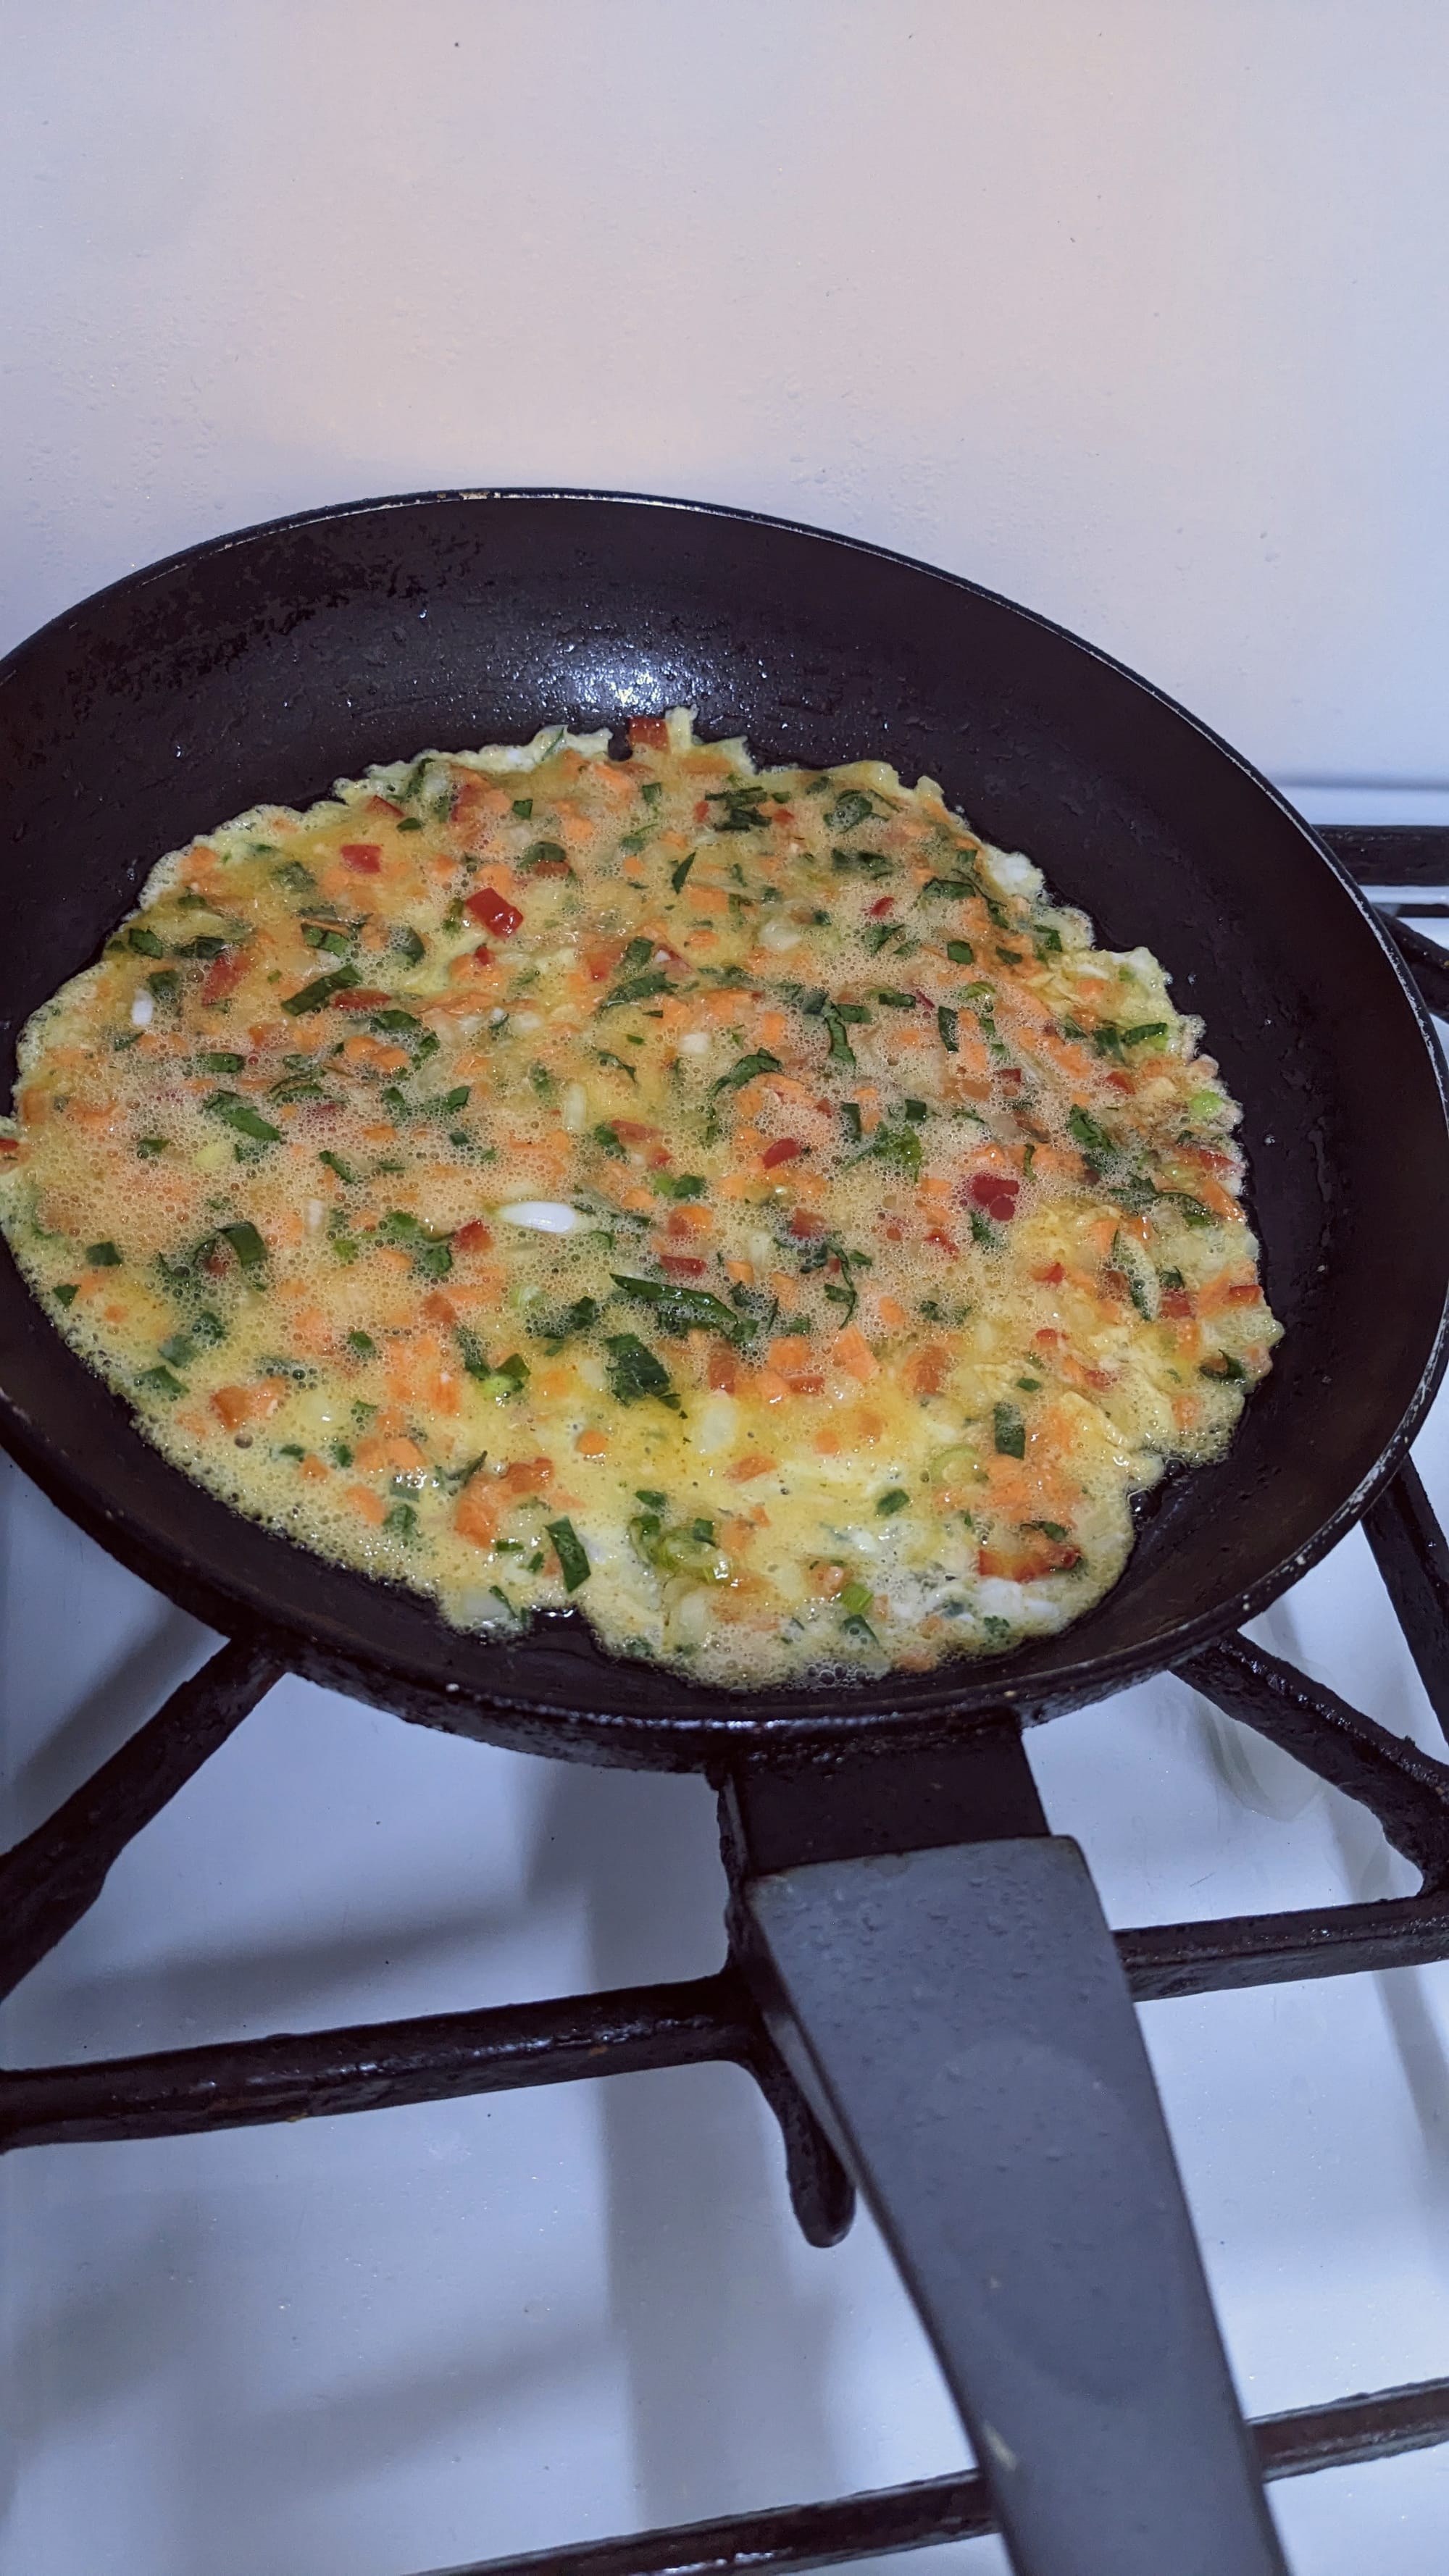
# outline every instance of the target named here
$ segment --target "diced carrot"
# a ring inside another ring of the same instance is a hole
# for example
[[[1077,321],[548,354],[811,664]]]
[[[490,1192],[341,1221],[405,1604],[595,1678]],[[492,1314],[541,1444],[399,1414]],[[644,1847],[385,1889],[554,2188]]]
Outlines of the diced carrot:
[[[772,1457],[758,1452],[746,1452],[727,1472],[729,1481],[742,1483],[747,1482],[774,1471],[778,1462]]]
[[[551,1481],[554,1471],[552,1459],[546,1455],[540,1455],[531,1459],[513,1462],[503,1472],[498,1482],[502,1490],[514,1496],[524,1496],[535,1494]]]
[[[753,1284],[754,1276],[753,1264],[744,1260],[731,1259],[726,1261],[725,1268],[727,1276],[733,1283],[748,1286]]]
[[[595,1429],[587,1429],[578,1435],[574,1444],[577,1454],[586,1457],[601,1457],[607,1453],[609,1442],[606,1435]]]
[[[771,1405],[784,1401],[792,1391],[789,1382],[772,1368],[764,1367],[757,1371],[753,1381],[753,1390],[762,1401]]]
[[[279,1407],[284,1389],[274,1381],[266,1381],[254,1386],[228,1386],[215,1390],[210,1399],[212,1408],[229,1431],[236,1432],[248,1421],[266,1419]]]
[[[299,1473],[310,1482],[326,1481],[330,1477],[331,1471],[324,1462],[313,1453],[308,1453],[300,1463]]]
[[[884,1293],[877,1299],[877,1311],[883,1325],[892,1330],[906,1330],[911,1322],[908,1313],[895,1298]]]
[[[880,1365],[864,1336],[855,1325],[849,1324],[836,1336],[832,1348],[832,1355],[836,1362],[862,1383],[867,1383],[879,1374]]]
[[[1060,1260],[1043,1267],[1034,1269],[1031,1276],[1038,1284],[1061,1285],[1066,1275],[1064,1267]]]
[[[941,1344],[928,1344],[910,1355],[901,1372],[902,1382],[916,1397],[939,1394],[949,1373],[951,1362],[951,1352]]]
[[[420,1311],[428,1320],[450,1326],[457,1322],[457,1311],[451,1300],[442,1291],[434,1290],[423,1299]]]
[[[491,1547],[497,1534],[499,1513],[490,1493],[480,1478],[474,1476],[464,1488],[454,1511],[453,1524],[459,1535],[481,1547]]]
[[[809,1346],[808,1337],[800,1334],[781,1336],[771,1342],[769,1349],[770,1365],[783,1376],[796,1381],[803,1374],[810,1373],[814,1355]]]
[[[380,1526],[384,1520],[387,1507],[382,1497],[365,1486],[353,1486],[348,1489],[344,1497],[347,1506],[356,1514],[376,1526]]]

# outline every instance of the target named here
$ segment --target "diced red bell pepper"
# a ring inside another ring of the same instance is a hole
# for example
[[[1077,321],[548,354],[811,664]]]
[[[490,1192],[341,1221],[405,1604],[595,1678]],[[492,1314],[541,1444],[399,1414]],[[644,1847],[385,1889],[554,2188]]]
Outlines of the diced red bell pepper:
[[[332,1008],[354,1013],[369,1012],[386,1006],[393,997],[381,988],[363,988],[335,992],[330,999]]]
[[[805,1149],[799,1141],[791,1138],[785,1138],[776,1141],[765,1150],[761,1158],[764,1169],[774,1168],[799,1156]]]
[[[355,872],[372,875],[379,873],[381,866],[381,845],[365,843],[349,843],[341,845],[339,854],[346,865]]]
[[[696,1278],[704,1274],[707,1265],[702,1258],[692,1256],[661,1254],[660,1259],[662,1268],[672,1275],[688,1278]]]
[[[451,1238],[451,1249],[455,1255],[486,1251],[491,1248],[493,1238],[490,1230],[482,1221],[474,1220],[466,1223],[455,1231]]]
[[[663,749],[667,747],[668,736],[666,719],[662,716],[644,716],[631,719],[628,725],[628,736],[632,746]]]
[[[226,949],[211,961],[201,987],[200,997],[203,1004],[212,1004],[229,996],[241,979],[245,965],[245,955],[241,949]]]
[[[881,898],[869,907],[869,917],[875,919],[881,918],[892,909],[895,899],[888,895]]]
[[[989,1172],[976,1173],[969,1182],[967,1195],[969,1203],[999,1223],[1007,1223],[1015,1216],[1020,1187],[1017,1177]]]
[[[807,1209],[798,1206],[793,1212],[790,1221],[790,1232],[796,1239],[815,1237],[827,1231],[826,1220]]]
[[[464,911],[501,940],[512,936],[523,922],[523,913],[490,888],[484,887],[466,899]]]

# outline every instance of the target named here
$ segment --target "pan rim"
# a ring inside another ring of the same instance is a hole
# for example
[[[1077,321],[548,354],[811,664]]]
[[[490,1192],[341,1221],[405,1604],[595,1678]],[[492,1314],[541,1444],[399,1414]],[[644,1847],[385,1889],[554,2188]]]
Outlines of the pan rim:
[[[895,1678],[740,1694],[739,1716],[716,1694],[677,1674],[680,1714],[555,1703],[542,1683],[534,1691],[481,1680],[446,1684],[403,1661],[384,1667],[354,1645],[326,1642],[338,1623],[277,1614],[246,1580],[228,1581],[212,1563],[194,1577],[134,1514],[124,1517],[0,1382],[0,1442],[64,1511],[146,1580],[224,1628],[240,1620],[275,1637],[287,1662],[388,1706],[401,1692],[433,1703],[433,1722],[479,1721],[467,1730],[527,1744],[534,1728],[565,1730],[569,1740],[532,1749],[685,1768],[740,1745],[764,1748],[900,1735],[915,1725],[970,1724],[990,1709],[1010,1706],[1029,1719],[1080,1705],[1185,1660],[1222,1631],[1264,1609],[1346,1535],[1397,1471],[1449,1364],[1449,1270],[1447,1266],[1437,1325],[1415,1387],[1377,1459],[1311,1537],[1225,1601],[1136,1644],[1073,1658],[1039,1679],[1012,1680],[1012,1657],[948,1660],[928,1675],[913,1676],[910,1710],[890,1710]],[[1433,1022],[1386,928],[1349,873],[1284,794],[1232,745],[1150,679],[1057,621],[962,574],[852,535],[729,504],[592,487],[480,485],[407,492],[326,504],[228,530],[128,572],[57,613],[0,659],[0,692],[36,647],[108,601],[143,593],[181,568],[218,561],[237,548],[311,527],[457,504],[557,503],[649,509],[759,528],[844,550],[961,590],[1057,639],[1151,700],[1209,746],[1270,804],[1338,883],[1387,962],[1428,1055],[1441,1119],[1449,1132],[1449,1079]],[[607,1667],[632,1668],[599,1645],[601,1701]],[[190,1492],[199,1490],[144,1443],[149,1457]]]

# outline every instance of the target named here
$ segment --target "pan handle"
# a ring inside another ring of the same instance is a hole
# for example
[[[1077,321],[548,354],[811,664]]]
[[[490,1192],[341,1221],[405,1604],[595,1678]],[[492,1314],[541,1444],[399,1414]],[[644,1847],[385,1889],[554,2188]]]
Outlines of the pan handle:
[[[1158,2098],[1118,1956],[1078,1846],[1027,1826],[996,1840],[850,1856],[752,1872],[747,1806],[737,1797],[727,1835],[737,1865],[735,1935],[776,2039],[875,2211],[966,2423],[1017,2576],[1287,2576],[1233,2389]],[[832,1784],[822,1778],[815,1796],[829,1810]]]

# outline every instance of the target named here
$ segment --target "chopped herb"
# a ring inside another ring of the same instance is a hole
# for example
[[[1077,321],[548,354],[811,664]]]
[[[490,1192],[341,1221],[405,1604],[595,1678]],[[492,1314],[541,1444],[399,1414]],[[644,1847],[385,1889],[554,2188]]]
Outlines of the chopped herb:
[[[910,1496],[907,1490],[902,1488],[894,1488],[888,1490],[879,1497],[875,1507],[877,1515],[884,1517],[891,1517],[909,1506]]]
[[[918,900],[938,899],[961,900],[977,897],[981,890],[975,880],[963,877],[950,878],[936,877],[927,881]]]
[[[166,955],[165,946],[155,932],[141,924],[135,924],[130,927],[125,935],[127,945],[133,952],[156,958]]]
[[[657,803],[663,792],[662,783],[658,781],[648,781],[641,786],[640,793],[644,801],[651,806]]]
[[[888,1008],[914,1010],[917,1006],[915,994],[892,988],[883,988],[876,991],[875,998],[878,1003]]]
[[[733,1067],[713,1083],[710,1095],[715,1096],[723,1092],[736,1090],[752,1079],[768,1073],[778,1073],[783,1069],[779,1059],[767,1050],[758,1050],[739,1059]]]
[[[357,1179],[356,1173],[341,1156],[331,1149],[323,1149],[319,1154],[318,1160],[328,1168],[347,1186],[354,1185]]]
[[[1066,1540],[1069,1534],[1066,1526],[1052,1521],[1039,1520],[1025,1522],[1020,1525],[1024,1532],[1039,1532],[1055,1543],[1060,1543]]]
[[[649,1176],[650,1186],[657,1195],[677,1201],[691,1201],[701,1199],[705,1196],[707,1184],[704,1176],[693,1174],[673,1175],[652,1171]]]
[[[710,1292],[667,1281],[659,1281],[612,1273],[618,1291],[651,1308],[662,1331],[679,1338],[692,1330],[707,1330],[738,1341],[749,1328],[739,1314]]]
[[[652,1509],[662,1512],[667,1506],[668,1497],[664,1492],[652,1489],[636,1489],[636,1498]]]
[[[529,1319],[527,1326],[529,1334],[546,1342],[554,1352],[576,1334],[588,1330],[598,1319],[601,1310],[598,1303],[592,1296],[584,1295],[556,1314]]]
[[[521,869],[557,871],[561,867],[567,869],[569,865],[565,848],[557,842],[542,839],[533,842],[523,851],[516,863]]]
[[[832,829],[848,830],[856,827],[870,817],[872,810],[872,799],[868,794],[854,788],[844,790],[825,816],[826,826]]]
[[[522,820],[531,820],[533,809],[533,797],[524,797],[513,800],[511,810],[515,818]]]
[[[179,946],[175,953],[181,956],[201,961],[210,961],[223,954],[230,943],[223,937],[204,933]]]
[[[662,968],[652,968],[647,971],[630,977],[611,992],[598,1007],[601,1012],[632,1003],[647,1000],[670,989],[667,974]]]
[[[56,1300],[66,1307],[73,1303],[78,1293],[78,1283],[61,1283],[56,1286],[53,1292]]]
[[[212,1074],[235,1073],[244,1070],[247,1057],[237,1052],[211,1051],[200,1054],[197,1059],[198,1069]]]
[[[453,1265],[449,1235],[436,1233],[423,1226],[416,1216],[407,1211],[393,1210],[384,1216],[376,1228],[376,1237],[381,1240],[402,1245],[410,1252],[415,1275],[440,1280],[451,1272]]]
[[[894,862],[884,853],[865,851],[855,851],[832,848],[831,857],[833,870],[837,873],[859,875],[871,880],[878,880],[895,873]]]
[[[622,1161],[627,1159],[627,1151],[613,1126],[604,1121],[592,1130],[593,1139],[610,1158]]]
[[[595,1050],[596,1061],[603,1065],[619,1070],[633,1084],[637,1085],[637,1071],[634,1067],[609,1050]]]
[[[847,1141],[857,1145],[861,1143],[863,1134],[861,1109],[854,1101],[839,1103],[840,1113]]]
[[[955,1054],[959,1052],[959,1013],[953,1008],[941,1003],[936,1012],[938,1031],[943,1045],[948,1052]]]
[[[121,1266],[122,1256],[114,1241],[105,1240],[91,1244],[86,1250],[86,1259],[91,1266],[105,1268]]]
[[[1024,961],[1024,952],[1015,951],[998,946],[995,953],[1000,960],[1009,966],[1014,966]]]
[[[1067,1124],[1069,1132],[1082,1151],[1094,1158],[1111,1159],[1116,1157],[1119,1150],[1110,1134],[1082,1107],[1074,1105],[1069,1114]]]
[[[975,963],[976,952],[971,943],[959,938],[946,941],[946,954],[951,961],[963,965],[970,965]]]
[[[353,1463],[354,1452],[351,1446],[344,1441],[337,1441],[331,1445],[329,1454],[334,1464],[341,1468],[350,1468]]]
[[[876,1646],[879,1642],[875,1632],[865,1618],[856,1612],[842,1618],[842,1632],[856,1641]]]
[[[267,1258],[267,1250],[264,1240],[253,1223],[243,1220],[222,1227],[219,1234],[229,1242],[238,1261],[244,1269],[252,1269],[262,1266]]]
[[[882,1124],[867,1151],[869,1155],[900,1171],[904,1177],[913,1180],[919,1178],[923,1161],[922,1141],[909,1124],[895,1129]]]
[[[250,1104],[232,1092],[217,1092],[203,1104],[205,1110],[238,1133],[256,1142],[267,1143],[279,1141],[282,1131],[267,1120]]]
[[[358,1327],[350,1331],[346,1336],[346,1345],[358,1358],[369,1359],[376,1355],[376,1344],[372,1337]]]
[[[426,953],[426,944],[417,930],[409,924],[394,925],[389,943],[395,952],[399,953],[411,964],[420,964]]]
[[[175,999],[179,991],[180,977],[175,969],[164,969],[149,974],[146,979],[148,988],[156,1000],[165,1002]]]
[[[1010,1402],[998,1402],[993,1408],[993,1434],[996,1453],[1021,1460],[1025,1457],[1025,1425],[1020,1409]]]
[[[697,852],[692,851],[672,869],[670,883],[676,895],[682,891],[695,862]]]
[[[137,1140],[136,1151],[138,1156],[144,1159],[154,1159],[166,1151],[168,1139],[159,1137],[147,1137]]]
[[[928,1105],[924,1100],[908,1096],[903,1101],[902,1105],[905,1118],[913,1124],[924,1123],[929,1115]]]
[[[654,1397],[671,1409],[678,1410],[679,1399],[672,1388],[668,1373],[655,1354],[633,1334],[607,1336],[607,1347],[610,1353],[609,1374],[610,1389],[617,1401],[626,1404],[648,1397]]]
[[[1201,1363],[1199,1371],[1200,1376],[1226,1383],[1239,1382],[1246,1378],[1246,1370],[1243,1363],[1231,1354],[1219,1352],[1214,1359]]]
[[[587,1552],[570,1519],[564,1518],[546,1525],[546,1533],[554,1546],[566,1590],[571,1593],[589,1579],[591,1568]]]
[[[1191,1228],[1198,1229],[1211,1226],[1216,1221],[1211,1211],[1199,1200],[1184,1192],[1174,1190],[1157,1193],[1160,1199],[1168,1201],[1175,1206],[1183,1219]]]
[[[1051,955],[1060,955],[1063,951],[1063,944],[1060,933],[1054,926],[1046,925],[1036,929],[1032,935],[1038,962],[1045,962]]]
[[[391,1505],[384,1516],[382,1528],[406,1543],[414,1539],[417,1531],[418,1517],[416,1507],[410,1503],[399,1500]]]
[[[298,860],[286,860],[271,871],[273,878],[290,891],[300,894],[309,894],[316,890],[317,880],[310,870]]]
[[[169,1398],[181,1397],[188,1392],[187,1386],[168,1368],[162,1365],[158,1365],[141,1372],[137,1380],[138,1386]]]
[[[301,1016],[327,1007],[335,994],[358,987],[360,979],[356,968],[347,963],[315,979],[297,992],[282,999],[281,1008],[291,1016]]]
[[[1123,1047],[1154,1044],[1168,1037],[1168,1024],[1164,1022],[1132,1024],[1119,1030]]]

